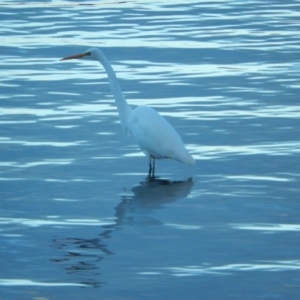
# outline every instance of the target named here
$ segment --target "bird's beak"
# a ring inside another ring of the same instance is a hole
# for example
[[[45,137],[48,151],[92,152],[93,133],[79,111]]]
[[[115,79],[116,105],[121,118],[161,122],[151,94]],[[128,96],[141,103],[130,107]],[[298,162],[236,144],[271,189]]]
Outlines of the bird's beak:
[[[82,53],[78,54],[65,57],[59,60],[63,60],[78,59],[84,57],[86,54],[87,53]]]

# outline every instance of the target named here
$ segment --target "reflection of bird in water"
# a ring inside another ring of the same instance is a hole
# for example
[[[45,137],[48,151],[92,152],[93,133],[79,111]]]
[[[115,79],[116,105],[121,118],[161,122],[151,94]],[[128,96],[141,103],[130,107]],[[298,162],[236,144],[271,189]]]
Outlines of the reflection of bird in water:
[[[53,239],[53,246],[58,249],[63,251],[63,256],[58,258],[53,258],[51,261],[58,263],[62,263],[67,273],[80,276],[80,283],[98,287],[102,285],[101,281],[94,278],[101,276],[100,267],[100,263],[106,256],[116,254],[109,250],[108,243],[109,239],[113,238],[112,233],[117,230],[126,230],[126,225],[133,226],[148,226],[161,224],[161,222],[148,215],[154,211],[160,209],[165,205],[174,202],[179,199],[186,198],[190,192],[193,185],[192,178],[185,181],[172,181],[161,179],[148,178],[130,190],[133,194],[122,196],[122,200],[115,208],[115,214],[116,220],[114,224],[101,226],[102,232],[94,238],[86,239],[77,237],[61,239],[57,238]]]
[[[117,224],[138,225],[149,225],[160,224],[159,221],[147,216],[154,210],[161,209],[163,205],[173,202],[179,199],[187,197],[193,185],[193,181],[190,177],[187,181],[171,181],[163,179],[156,179],[146,180],[140,183],[140,185],[132,188],[133,196],[123,196],[121,201],[116,208]]]
[[[114,70],[102,52],[98,49],[92,48],[80,54],[69,56],[62,59],[63,60],[86,58],[99,61],[103,66],[107,74],[109,80],[111,91],[114,96],[123,130],[126,134],[132,136],[144,154],[148,157],[149,163],[149,175],[154,177],[155,167],[155,159],[173,159],[185,164],[190,165],[194,165],[194,160],[185,147],[179,135],[171,125],[159,114],[153,109],[147,106],[139,106],[133,109],[129,106],[123,94]]]

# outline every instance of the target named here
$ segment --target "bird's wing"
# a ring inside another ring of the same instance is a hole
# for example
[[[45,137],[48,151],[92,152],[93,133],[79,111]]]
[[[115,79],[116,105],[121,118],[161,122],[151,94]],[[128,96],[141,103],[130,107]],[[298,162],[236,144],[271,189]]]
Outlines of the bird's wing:
[[[193,159],[187,151],[180,137],[173,127],[160,115],[152,108],[145,106],[139,106],[133,110],[128,122],[128,127],[134,139],[144,153],[146,153],[149,157],[160,158],[169,158],[177,160],[187,164],[193,164]]]

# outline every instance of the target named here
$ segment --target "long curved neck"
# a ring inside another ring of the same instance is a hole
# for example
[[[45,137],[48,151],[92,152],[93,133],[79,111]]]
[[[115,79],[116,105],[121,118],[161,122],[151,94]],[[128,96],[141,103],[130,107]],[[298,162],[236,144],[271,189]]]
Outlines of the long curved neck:
[[[132,110],[128,104],[124,96],[122,91],[115,73],[112,67],[107,59],[103,53],[99,50],[97,53],[97,57],[99,61],[103,66],[107,74],[110,86],[111,91],[114,97],[115,101],[118,111],[121,123],[122,128],[125,133],[127,133],[127,122]]]

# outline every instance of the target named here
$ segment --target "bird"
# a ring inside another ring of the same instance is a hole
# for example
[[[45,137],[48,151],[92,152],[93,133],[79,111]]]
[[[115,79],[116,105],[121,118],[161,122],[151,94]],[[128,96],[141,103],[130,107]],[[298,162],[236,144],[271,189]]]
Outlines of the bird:
[[[97,48],[92,48],[80,53],[62,58],[61,60],[66,60],[86,58],[100,62],[105,70],[107,74],[110,87],[112,93],[116,104],[120,120],[121,126],[126,135],[132,136],[134,140],[141,150],[146,156],[149,162],[148,176],[154,178],[155,174],[155,159],[173,159],[187,165],[193,165],[195,161],[184,145],[181,138],[177,132],[164,117],[161,116],[157,111],[150,107],[144,105],[138,106],[132,109],[127,102],[119,84],[117,77],[110,63],[102,51]]]

